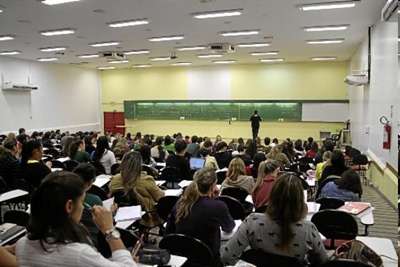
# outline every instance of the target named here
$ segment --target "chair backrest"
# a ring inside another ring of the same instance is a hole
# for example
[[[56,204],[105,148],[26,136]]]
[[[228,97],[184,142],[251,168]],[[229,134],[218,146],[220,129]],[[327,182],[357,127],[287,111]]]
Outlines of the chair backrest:
[[[52,160],[51,162],[52,164],[52,168],[62,168],[64,170],[66,169],[65,165],[63,165],[65,164],[57,160]]]
[[[224,195],[222,195],[217,198],[217,200],[223,201],[227,206],[229,210],[230,214],[234,220],[244,220],[246,216],[246,213],[244,208],[242,204],[236,199],[232,197]]]
[[[324,235],[326,238],[331,239],[352,240],[357,236],[358,232],[358,226],[356,221],[352,215],[343,211],[335,210],[323,210],[316,213],[312,216],[311,220],[315,225],[320,233]]]
[[[89,193],[96,195],[103,201],[107,199],[108,198],[106,192],[101,188],[95,185],[92,185],[90,189],[86,192]]]
[[[115,175],[119,173],[120,171],[120,163],[116,163],[112,165],[111,168],[111,175]]]
[[[329,176],[319,183],[315,198],[316,199],[318,199],[322,189],[326,184],[332,181],[334,181],[341,178],[340,176],[332,175],[330,176]]]
[[[114,201],[119,207],[130,206],[139,205],[139,203],[137,199],[133,199],[132,196],[129,195],[124,192],[124,190],[117,190],[112,193],[113,198],[114,196]]]
[[[165,221],[167,220],[169,215],[177,202],[179,198],[178,196],[164,196],[158,200],[156,207],[157,212],[160,217],[161,218]]]
[[[74,170],[79,164],[79,162],[74,160],[68,160],[64,162],[65,168],[66,171],[70,171],[70,172]]]
[[[162,170],[159,179],[161,180],[165,180],[168,187],[169,182],[170,183],[176,183],[180,181],[181,181],[181,176],[180,172],[177,168],[168,166],[163,169]]]
[[[154,168],[153,168],[150,166],[142,164],[142,171],[145,171],[148,175],[153,176],[156,180],[158,176],[158,170]]]
[[[319,210],[332,209],[336,209],[344,205],[345,204],[344,201],[336,198],[321,198],[315,201],[321,205]]]
[[[186,257],[189,259],[185,264],[185,266],[214,266],[215,260],[212,252],[210,248],[202,241],[192,237],[182,234],[169,234],[164,237],[159,243],[159,247],[163,249],[167,249],[171,254]]]
[[[27,227],[29,220],[30,215],[27,212],[19,210],[8,210],[8,211],[4,213],[4,218],[3,222],[6,223],[13,223],[18,225],[21,226]]]
[[[107,173],[105,171],[105,170],[104,166],[99,162],[97,161],[92,161],[91,163],[96,169],[96,176],[103,174]]]
[[[241,257],[242,260],[252,264],[258,267],[268,267],[272,266],[287,267],[299,267],[303,266],[296,258],[273,254],[262,251],[262,250],[251,249],[244,252]]]
[[[217,184],[223,184],[221,183],[225,180],[227,172],[227,171],[221,171],[217,172]]]
[[[241,188],[235,187],[227,187],[229,188],[225,188],[221,191],[221,195],[226,195],[234,198],[238,200],[242,203],[243,203],[248,195],[248,192],[245,190]]]
[[[255,212],[258,213],[265,213],[268,206],[269,205],[263,205],[265,206],[261,206],[255,209]]]
[[[370,267],[370,265],[361,262],[357,262],[353,260],[342,259],[340,260],[335,260],[329,261],[319,267]]]
[[[9,189],[7,183],[4,178],[0,176],[0,194],[5,192],[9,191]]]

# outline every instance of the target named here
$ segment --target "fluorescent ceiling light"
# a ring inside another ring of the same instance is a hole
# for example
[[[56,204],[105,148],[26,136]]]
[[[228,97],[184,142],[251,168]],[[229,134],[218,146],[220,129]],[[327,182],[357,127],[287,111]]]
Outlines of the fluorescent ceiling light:
[[[127,60],[114,60],[112,61],[107,62],[110,64],[120,64],[129,63],[129,61]]]
[[[171,64],[173,66],[188,66],[193,64],[190,62],[179,62]]]
[[[194,18],[200,19],[217,18],[225,17],[238,16],[242,14],[242,9],[236,9],[234,10],[228,10],[212,11],[208,12],[194,13],[192,14]]]
[[[218,54],[201,54],[203,55],[198,55],[198,58],[219,58],[223,56],[224,55]]]
[[[335,60],[338,58],[334,57],[313,57],[312,60],[315,61],[328,61]]]
[[[218,64],[231,64],[236,62],[236,60],[220,60],[218,61],[213,61],[213,63]]]
[[[89,44],[90,46],[95,47],[101,47],[112,46],[116,46],[120,44],[119,42],[112,41],[110,42],[105,42],[95,43]]]
[[[4,11],[0,9],[0,13],[2,13]]]
[[[134,65],[133,68],[148,68],[152,66],[149,64],[140,64],[138,65]]]
[[[104,67],[100,67],[96,68],[99,70],[109,70],[114,69],[116,68],[111,66],[108,66]]]
[[[4,36],[0,36],[0,41],[5,41],[12,40],[15,38],[13,36],[9,35],[2,35]]]
[[[86,55],[80,55],[77,57],[82,58],[97,58],[100,56],[97,54],[88,54]]]
[[[2,56],[9,55],[13,55],[22,54],[20,53],[22,52],[18,51],[14,50],[16,51],[4,51],[0,52],[0,55],[4,55]]]
[[[253,48],[262,47],[266,47],[270,46],[270,43],[244,43],[236,45],[240,48]]]
[[[180,40],[184,39],[184,36],[182,35],[176,35],[174,36],[168,36],[154,37],[149,39],[149,41],[154,42],[169,41]]]
[[[58,30],[53,30],[41,31],[40,34],[44,36],[52,36],[63,35],[74,34],[75,32],[75,30],[71,29],[56,29]]]
[[[300,8],[303,11],[326,10],[333,9],[349,8],[352,8],[356,6],[356,2],[358,1],[335,1],[333,2],[321,3],[317,3],[301,5]]]
[[[155,58],[150,58],[151,61],[167,61],[171,59],[170,57],[153,57]]]
[[[225,32],[221,32],[220,35],[226,37],[245,36],[250,35],[255,35],[259,34],[259,30],[244,30],[242,31],[237,31]]]
[[[144,25],[149,24],[149,21],[146,19],[136,19],[138,20],[134,20],[120,21],[112,22],[108,23],[108,26],[114,28],[126,27],[133,26]]]
[[[55,5],[67,3],[73,2],[77,2],[81,0],[42,0],[42,3],[48,5]]]
[[[334,44],[343,43],[344,41],[344,39],[342,38],[340,39],[328,39],[312,40],[308,40],[307,43],[310,44]]]
[[[125,55],[133,55],[144,54],[148,54],[151,52],[148,50],[134,50],[130,51],[124,52]]]
[[[63,51],[67,49],[64,47],[49,47],[47,48],[40,48],[40,51],[45,52],[50,52]]]
[[[253,56],[267,56],[274,55],[278,55],[279,52],[277,51],[270,51],[268,52],[255,52],[249,53]]]
[[[207,48],[204,46],[194,46],[192,47],[182,47],[176,48],[176,50],[181,51],[190,51],[203,50]]]
[[[56,61],[59,59],[57,58],[54,57],[50,58],[38,58],[37,60],[41,62],[47,62]]]
[[[348,29],[349,25],[332,25],[328,26],[320,26],[304,27],[304,30],[307,32],[313,32],[330,31],[340,31]]]
[[[275,58],[273,59],[260,59],[261,62],[267,63],[282,62],[285,60],[282,58]]]

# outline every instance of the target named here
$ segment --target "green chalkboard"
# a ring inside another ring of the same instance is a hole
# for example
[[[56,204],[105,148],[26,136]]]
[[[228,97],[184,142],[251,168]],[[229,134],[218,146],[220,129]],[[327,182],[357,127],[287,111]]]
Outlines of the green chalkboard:
[[[259,101],[255,102],[245,101],[124,101],[124,110],[125,118],[129,119],[148,120],[229,120],[248,121],[254,110],[258,110],[264,121],[301,121],[302,102],[277,102],[269,101],[263,102]]]

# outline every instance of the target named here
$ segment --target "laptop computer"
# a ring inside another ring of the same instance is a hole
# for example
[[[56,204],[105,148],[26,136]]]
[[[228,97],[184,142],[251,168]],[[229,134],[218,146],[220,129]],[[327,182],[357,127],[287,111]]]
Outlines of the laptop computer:
[[[193,170],[198,170],[204,167],[205,161],[204,159],[200,158],[190,158],[190,169]]]

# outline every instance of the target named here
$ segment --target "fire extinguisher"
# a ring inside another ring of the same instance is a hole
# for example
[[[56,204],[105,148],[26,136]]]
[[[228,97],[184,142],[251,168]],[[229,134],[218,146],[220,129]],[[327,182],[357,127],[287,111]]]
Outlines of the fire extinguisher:
[[[380,117],[380,123],[383,124],[384,128],[383,137],[383,149],[390,149],[391,145],[391,137],[392,127],[389,120],[385,116],[381,116],[383,117]]]

